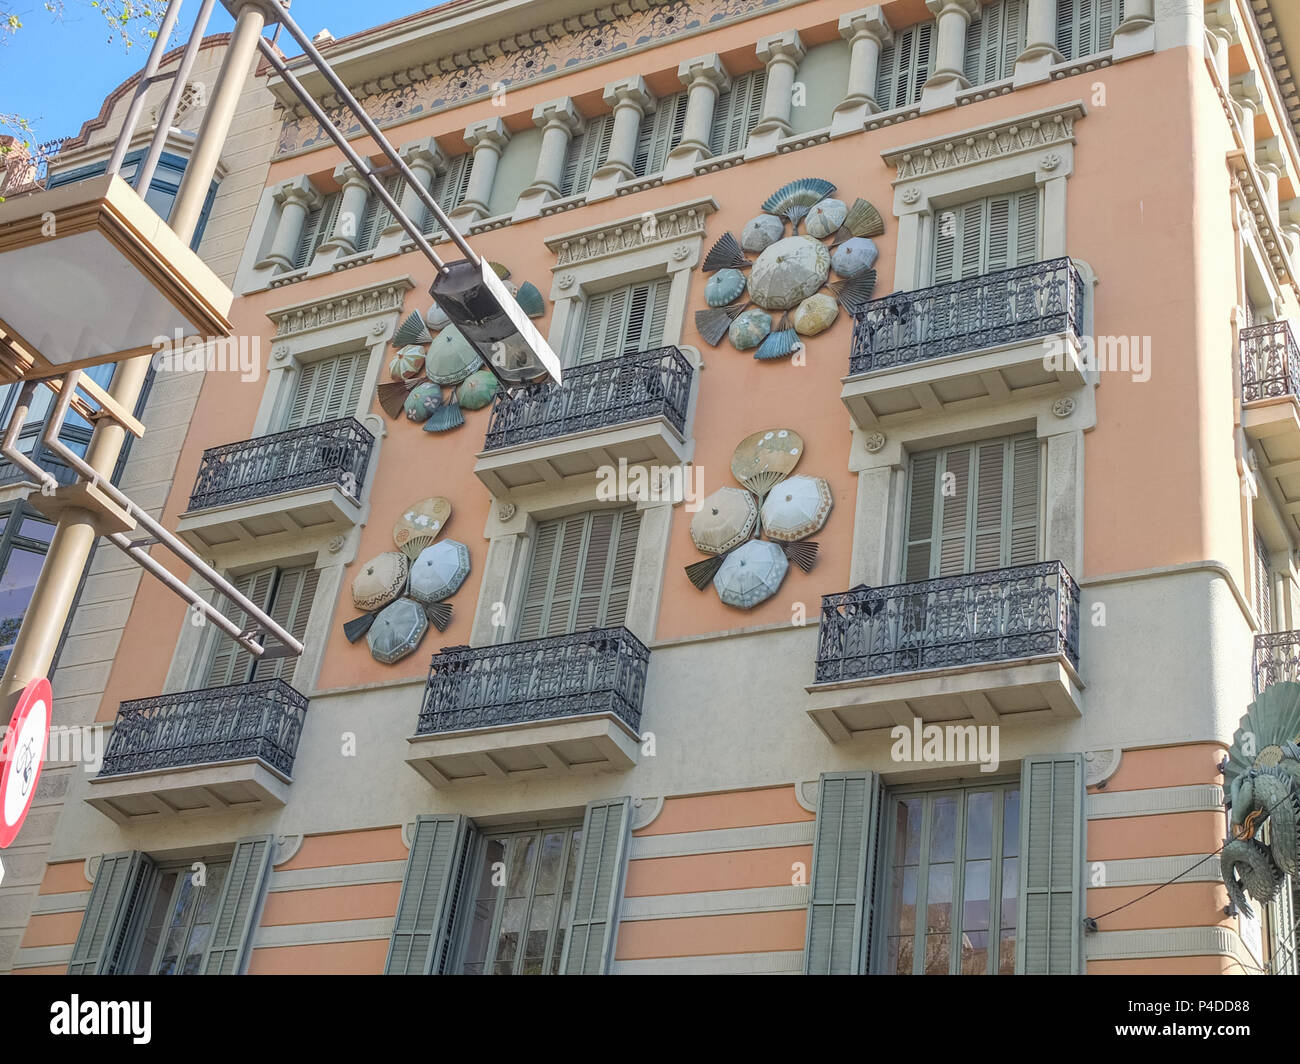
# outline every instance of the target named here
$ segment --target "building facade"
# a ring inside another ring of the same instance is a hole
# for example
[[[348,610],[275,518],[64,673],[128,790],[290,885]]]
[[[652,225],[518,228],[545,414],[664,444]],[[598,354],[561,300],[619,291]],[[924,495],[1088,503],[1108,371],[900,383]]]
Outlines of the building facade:
[[[98,550],[86,567],[76,612],[68,621],[56,660],[53,682],[60,709],[59,726],[77,726],[94,719],[139,582],[139,569],[117,550]],[[274,100],[261,77],[251,70],[192,247],[229,284],[234,275],[266,177],[275,140]],[[135,413],[151,427],[146,437],[130,442],[118,462],[113,481],[155,515],[161,512],[205,374],[199,369],[151,374]],[[40,495],[20,470],[0,459],[0,659],[5,665],[44,561],[53,526],[39,509]],[[64,790],[57,769],[43,782],[30,823],[9,854],[0,895],[0,971],[12,965],[44,871],[46,851],[61,812]],[[189,76],[184,96],[145,201],[166,220],[196,139],[206,102],[227,52],[228,34],[205,37]],[[51,189],[104,173],[136,89],[138,74],[117,87],[76,136],[59,141],[37,186]],[[159,69],[164,78],[146,91],[140,124],[120,172],[130,182],[151,138],[172,82],[164,76],[178,69],[180,48],[165,55]],[[51,393],[40,388],[19,444],[62,483],[71,483],[76,476],[40,443],[52,403]],[[91,426],[72,413],[63,432],[64,441],[84,454]],[[7,425],[18,396],[17,385],[0,388],[0,418]],[[113,367],[107,364],[89,371],[103,386],[111,382]]]
[[[250,659],[155,584],[104,572],[122,603],[65,676],[84,675],[56,721],[106,745],[102,764],[46,768],[64,803],[12,967],[15,972],[482,973],[1237,973],[1290,968],[1291,894],[1251,917],[1229,907],[1216,856],[1226,830],[1221,762],[1257,685],[1287,674],[1295,655],[1300,361],[1288,322],[1297,312],[1297,106],[1279,4],[1256,0],[891,0],[524,2],[461,0],[327,45],[325,54],[419,179],[517,293],[564,364],[563,385],[493,395],[428,296],[434,270],[364,181],[275,77],[274,151],[231,280],[236,338],[264,354],[257,375],[210,367],[186,424],[146,421],[180,447],[151,470],[166,521],[305,643],[302,656]],[[450,248],[421,202],[360,134],[352,141],[440,252]],[[726,553],[701,590],[683,570]]]

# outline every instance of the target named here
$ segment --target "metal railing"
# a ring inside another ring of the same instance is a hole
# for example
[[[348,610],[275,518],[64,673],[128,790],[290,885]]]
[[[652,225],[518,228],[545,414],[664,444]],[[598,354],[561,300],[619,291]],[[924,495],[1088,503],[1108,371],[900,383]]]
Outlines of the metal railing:
[[[258,758],[287,776],[291,773],[309,699],[279,678],[178,693],[122,703],[106,749],[100,777],[154,771],[185,766]]]
[[[208,449],[204,452],[189,505],[190,511],[251,501],[299,489],[335,484],[353,497],[359,497],[374,441],[372,434],[353,418],[344,418]]]
[[[1254,639],[1252,674],[1255,694],[1259,694],[1266,686],[1283,681],[1300,682],[1300,631],[1284,631],[1257,634]]]
[[[434,655],[416,733],[424,735],[612,712],[638,734],[649,655],[648,649],[629,631],[620,627],[601,629],[485,647],[449,647]]]
[[[822,683],[966,665],[1061,654],[1078,667],[1079,589],[1061,562],[1047,562],[875,588],[860,588],[823,597],[815,682]]]
[[[866,304],[856,313],[850,361],[850,374],[857,374],[1059,333],[1082,334],[1084,285],[1081,274],[1068,257],[1016,267],[915,291],[899,292]]]
[[[691,363],[677,348],[672,346],[644,352],[632,352],[592,363],[564,368],[563,384],[544,383],[519,390],[512,395],[499,391],[494,401],[485,442],[485,451],[553,438],[567,434],[610,427],[662,415],[684,436],[693,370]]]
[[[1273,321],[1241,329],[1240,337],[1240,352],[1243,402],[1300,394],[1300,352],[1288,321]]]

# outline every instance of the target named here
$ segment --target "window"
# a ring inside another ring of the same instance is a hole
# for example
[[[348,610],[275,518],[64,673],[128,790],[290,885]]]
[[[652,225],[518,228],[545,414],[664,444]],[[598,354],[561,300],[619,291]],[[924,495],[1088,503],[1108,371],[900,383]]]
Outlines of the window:
[[[1263,632],[1273,632],[1273,616],[1271,583],[1272,579],[1269,554],[1261,536],[1256,530],[1253,541],[1254,553],[1254,606]]]
[[[581,824],[568,826],[488,835],[481,839],[471,881],[476,884],[461,972],[468,975],[558,974],[572,901],[572,893],[582,836]],[[504,885],[495,874],[504,867]]]
[[[54,526],[38,516],[27,506],[18,502],[8,513],[0,539],[0,668],[7,666],[44,561]]]
[[[146,203],[164,220],[168,220],[187,165],[186,158],[163,152],[144,197]],[[46,187],[54,188],[100,175],[105,172],[107,165],[105,161],[50,176]],[[215,198],[218,182],[213,181],[190,243],[191,250],[198,249]],[[141,149],[130,153],[124,159],[119,174],[123,181],[132,185],[146,151]]]
[[[627,352],[651,351],[662,345],[667,316],[670,279],[631,285],[587,297],[576,360],[579,365],[619,356]]]
[[[766,69],[748,73],[733,79],[731,89],[721,93],[716,102],[710,138],[710,153],[715,156],[730,154],[744,149],[750,134],[761,118],[766,84]]]
[[[1073,60],[1107,50],[1111,47],[1113,33],[1124,17],[1124,0],[1057,0],[1057,48],[1065,59]]]
[[[913,26],[895,35],[894,40],[881,49],[876,99],[881,109],[886,111],[919,103],[924,85],[933,69],[932,38],[935,23],[925,22]]]
[[[688,102],[688,92],[684,91],[659,99],[655,113],[642,116],[634,163],[634,173],[637,178],[658,174],[664,169],[669,153],[677,147],[682,138]]]
[[[334,192],[324,197],[320,206],[309,210],[303,226],[294,260],[294,269],[301,269],[309,265],[318,247],[324,243],[333,229],[338,212],[342,193]]]
[[[981,8],[971,21],[967,30],[964,72],[966,78],[973,87],[1013,76],[1017,58],[1024,49],[1026,41],[1028,0],[997,0]]]
[[[431,195],[445,213],[450,213],[462,203],[467,193],[472,170],[472,153],[465,153],[451,159],[446,170],[435,178],[430,188]],[[431,210],[426,212],[423,228],[424,235],[431,234],[438,230],[438,220]]]
[[[594,511],[537,523],[533,548],[516,637],[521,640],[622,625],[626,614],[641,516],[636,509]]]
[[[993,196],[935,212],[934,232],[933,283],[938,284],[974,277],[995,271],[1038,261],[1040,241],[1039,190],[1035,188],[1006,195]]]
[[[304,637],[320,571],[308,565],[289,568],[269,567],[245,574],[231,581],[238,591],[267,612],[273,620],[301,642]],[[292,685],[298,657],[291,657],[254,660],[250,653],[231,639],[221,637],[214,646],[203,687],[208,688],[278,678]],[[232,607],[226,611],[242,628],[249,622],[242,610]]]
[[[102,855],[68,967],[68,975],[111,974],[239,974],[243,969],[250,943],[253,924],[265,890],[274,848],[274,836],[242,838],[232,849],[197,859],[162,862],[139,851]]]
[[[229,868],[229,858],[218,861],[201,861],[205,868],[203,884],[195,884],[191,862],[156,869],[158,877],[131,973],[141,975],[191,975],[199,973],[210,937],[218,900]]]
[[[882,971],[886,974],[1013,974],[1016,966],[1017,909],[1019,894],[1020,789],[1015,784],[973,786],[918,793],[899,793],[886,796],[887,864],[885,883]]]
[[[380,235],[393,219],[393,215],[383,203],[375,191],[371,189],[358,231],[355,249],[359,252],[373,249]],[[402,191],[403,179],[400,173],[394,173],[385,178],[382,183],[384,188],[393,199],[399,202]]]
[[[330,421],[355,415],[360,399],[369,357],[368,352],[360,351],[305,363],[300,366],[292,400],[286,413],[284,429],[291,429]]]
[[[613,114],[606,114],[590,120],[582,133],[570,138],[563,170],[560,191],[562,197],[582,194],[587,191],[594,173],[607,157],[613,130]]]
[[[1040,442],[1032,435],[959,446],[913,455],[909,467],[908,519],[903,570],[905,582],[1033,563],[1039,560]]]

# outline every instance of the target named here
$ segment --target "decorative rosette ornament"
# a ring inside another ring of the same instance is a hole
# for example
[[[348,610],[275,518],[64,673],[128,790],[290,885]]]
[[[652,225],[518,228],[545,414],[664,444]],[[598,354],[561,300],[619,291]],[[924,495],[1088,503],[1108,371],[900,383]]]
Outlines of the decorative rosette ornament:
[[[711,556],[686,567],[687,576],[700,591],[712,583],[722,603],[747,610],[775,595],[792,561],[805,572],[810,571],[817,557],[818,543],[807,538],[823,528],[833,504],[829,484],[821,477],[790,475],[803,455],[803,439],[791,429],[774,429],[755,433],[743,440],[732,455],[731,472],[744,487],[721,487],[706,498],[690,523],[690,534],[697,549]]]
[[[716,346],[726,337],[737,350],[754,352],[755,359],[774,360],[791,356],[801,345],[801,337],[812,337],[832,327],[842,307],[852,314],[871,299],[875,286],[878,251],[872,238],[884,232],[884,221],[875,206],[860,198],[850,206],[832,196],[836,186],[821,178],[802,178],[783,186],[762,205],[763,212],[747,222],[739,239],[729,232],[712,245],[702,269],[713,274],[705,288],[706,309],[695,312],[696,327],[707,343]]]
[[[378,384],[377,393],[382,410],[393,420],[406,419],[422,424],[426,432],[444,432],[465,424],[464,410],[479,410],[490,405],[500,383],[466,339],[436,303],[423,316],[413,311],[398,327],[390,342],[396,350],[389,363],[391,382]],[[539,289],[529,281],[516,287],[509,279],[510,271],[498,262],[490,265],[530,318],[540,318],[546,313],[546,302]]]

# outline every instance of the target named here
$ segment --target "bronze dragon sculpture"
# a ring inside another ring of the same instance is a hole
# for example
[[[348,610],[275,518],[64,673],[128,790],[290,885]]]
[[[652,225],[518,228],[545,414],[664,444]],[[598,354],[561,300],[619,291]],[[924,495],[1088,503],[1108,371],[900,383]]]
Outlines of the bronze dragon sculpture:
[[[1248,918],[1254,915],[1246,894],[1263,906],[1275,898],[1286,876],[1300,874],[1300,730],[1300,683],[1286,681],[1267,686],[1250,706],[1233,738],[1224,772],[1232,835],[1220,853],[1222,876],[1233,904]]]

